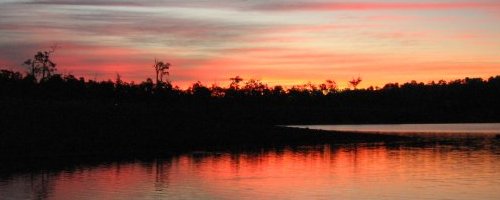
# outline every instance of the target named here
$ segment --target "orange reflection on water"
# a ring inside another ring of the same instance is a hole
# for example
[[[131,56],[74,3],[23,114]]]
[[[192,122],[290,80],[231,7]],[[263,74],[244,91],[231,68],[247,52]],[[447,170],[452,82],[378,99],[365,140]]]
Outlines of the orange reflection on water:
[[[37,174],[35,179],[18,176],[0,186],[0,192],[18,190],[29,185],[41,185],[38,190],[29,187],[24,189],[32,192],[31,197],[44,195],[52,199],[156,199],[160,198],[179,199],[327,199],[335,198],[344,199],[436,199],[444,198],[459,199],[494,199],[500,195],[500,157],[498,144],[480,147],[431,145],[426,147],[348,146],[334,147],[326,146],[306,146],[291,148],[234,153],[203,152],[183,155],[162,160],[110,164],[90,167],[81,167],[75,170],[63,172]]]

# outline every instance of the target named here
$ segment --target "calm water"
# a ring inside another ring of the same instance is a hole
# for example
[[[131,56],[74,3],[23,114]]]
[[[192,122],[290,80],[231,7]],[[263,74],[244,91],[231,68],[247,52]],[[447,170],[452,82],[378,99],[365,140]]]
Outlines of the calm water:
[[[0,174],[0,199],[500,199],[500,140],[493,137],[478,135],[475,137],[460,138],[439,142],[425,142],[386,145],[378,144],[299,146],[238,152],[196,152],[153,160],[86,164],[21,172]]]
[[[500,134],[500,123],[480,123],[470,124],[464,123],[462,124],[386,124],[364,125],[295,125],[290,127],[315,129],[335,131],[348,132],[382,133],[396,134],[401,135],[433,136],[454,138],[463,137],[474,137],[478,136],[485,137],[495,137],[496,134]]]

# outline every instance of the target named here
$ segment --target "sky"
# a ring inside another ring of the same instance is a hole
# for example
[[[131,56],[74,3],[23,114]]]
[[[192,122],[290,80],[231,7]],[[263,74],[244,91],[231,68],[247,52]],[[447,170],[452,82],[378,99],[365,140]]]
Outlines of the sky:
[[[117,73],[126,81],[140,82],[154,75],[153,65],[155,58],[172,63],[169,80],[175,85],[186,87],[198,80],[209,86],[213,83],[225,86],[230,78],[238,75],[246,79],[258,79],[271,85],[289,85],[322,82],[328,79],[335,80],[340,87],[346,87],[348,80],[360,76],[363,80],[359,87],[381,86],[389,82],[448,80],[470,77],[488,77],[500,74],[500,0],[289,0],[85,0],[0,0],[0,69],[26,70],[21,64],[40,50],[47,50],[54,45],[58,45],[52,59],[58,64],[58,72],[99,80],[115,79]]]

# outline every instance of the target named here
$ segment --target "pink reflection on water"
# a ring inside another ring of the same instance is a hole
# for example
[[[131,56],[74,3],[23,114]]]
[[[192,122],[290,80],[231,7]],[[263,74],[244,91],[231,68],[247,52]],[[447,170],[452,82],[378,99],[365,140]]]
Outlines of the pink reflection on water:
[[[17,176],[0,184],[0,194],[10,197],[47,197],[51,199],[156,199],[160,198],[177,199],[330,199],[334,198],[347,199],[438,199],[442,198],[461,199],[494,199],[500,195],[500,155],[498,149],[480,148],[465,148],[461,146],[396,147],[376,146],[351,146],[333,147],[326,146],[307,146],[277,150],[240,153],[224,153],[202,152],[184,155],[168,159],[144,162],[116,163],[91,167],[83,167],[66,172],[48,173],[40,173],[33,176]]]

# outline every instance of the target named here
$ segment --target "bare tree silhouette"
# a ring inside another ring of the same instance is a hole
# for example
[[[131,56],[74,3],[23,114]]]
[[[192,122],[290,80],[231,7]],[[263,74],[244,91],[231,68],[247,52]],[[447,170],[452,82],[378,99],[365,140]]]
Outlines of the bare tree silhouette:
[[[44,80],[52,75],[52,73],[56,71],[56,63],[53,62],[50,57],[54,53],[57,46],[52,46],[50,50],[48,51],[39,51],[34,55],[33,59],[29,59],[24,62],[23,64],[29,66],[30,70],[29,75],[33,76],[33,78],[37,79],[37,76],[41,75],[41,79],[39,80]]]
[[[362,79],[358,76],[358,78],[353,78],[350,82],[349,80],[349,84],[354,88],[355,91],[357,88],[357,87],[360,83],[361,81],[362,83]]]
[[[164,82],[163,78],[164,78],[165,75],[169,75],[169,73],[168,71],[171,65],[171,64],[166,62],[160,61],[156,59],[155,58],[155,62],[154,66],[156,74],[156,85],[158,86],[163,84]]]
[[[235,76],[237,77],[230,78],[231,84],[230,82],[230,87],[231,89],[235,89],[238,90],[239,88],[239,84],[242,80],[243,82],[243,78],[239,77],[241,76]]]
[[[121,80],[121,75],[118,73],[116,73],[115,85],[118,86],[125,84],[124,83],[122,79]]]

